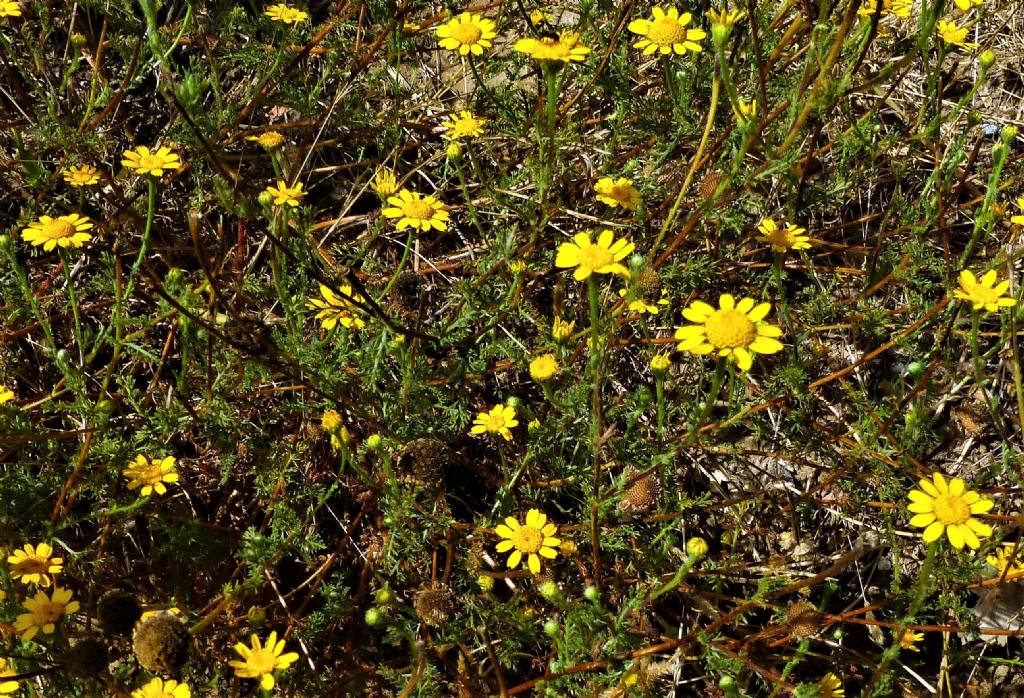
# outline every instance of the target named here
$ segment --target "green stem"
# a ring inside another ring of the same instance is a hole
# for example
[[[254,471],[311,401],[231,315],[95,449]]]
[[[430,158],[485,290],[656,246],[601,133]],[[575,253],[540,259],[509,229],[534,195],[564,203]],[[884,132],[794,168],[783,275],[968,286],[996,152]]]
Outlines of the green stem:
[[[60,248],[59,252],[63,273],[67,288],[69,300],[72,309],[75,327],[75,341],[78,349],[79,361],[79,366],[83,366],[83,341],[79,309],[75,286],[71,277],[70,262],[65,248]]]
[[[129,295],[135,278],[148,249],[150,235],[155,212],[156,190],[156,181],[152,175],[147,176],[148,184],[148,196],[146,221],[139,250],[138,255],[129,273],[128,290]]]
[[[413,241],[413,237],[415,232],[415,228],[410,228],[405,241],[403,255],[393,275],[381,293],[380,299],[385,299],[403,271],[410,255],[410,252]]]
[[[715,373],[713,377],[711,388],[702,407],[700,412],[692,424],[686,440],[686,444],[692,443],[699,432],[700,428],[711,411],[715,401],[721,389],[727,363],[727,359],[719,357],[716,367]]]
[[[664,387],[664,377],[661,375],[656,375],[655,380],[657,411],[657,425],[659,441],[664,439],[664,422],[665,410]]]
[[[457,157],[451,160],[459,180],[470,217],[472,222],[482,237],[486,237],[482,227],[477,216],[476,209],[471,198],[468,187],[460,161],[460,158]]]

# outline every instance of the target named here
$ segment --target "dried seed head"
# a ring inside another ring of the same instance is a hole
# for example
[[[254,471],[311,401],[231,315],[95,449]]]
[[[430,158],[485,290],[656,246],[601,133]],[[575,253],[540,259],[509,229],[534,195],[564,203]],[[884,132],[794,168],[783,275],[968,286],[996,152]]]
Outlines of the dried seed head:
[[[786,613],[786,622],[790,627],[792,635],[797,638],[806,638],[815,634],[821,629],[823,618],[821,613],[811,603],[804,601],[797,601],[789,606]]]
[[[453,451],[441,441],[430,437],[415,439],[405,444],[398,454],[397,463],[399,469],[405,476],[411,476],[414,480],[425,483],[436,483],[442,481],[448,468],[457,461]]]
[[[127,636],[132,630],[142,614],[142,608],[136,596],[129,592],[122,590],[112,590],[104,595],[100,600],[97,606],[97,615],[100,626],[106,633],[117,636]]]
[[[79,679],[98,679],[104,676],[107,672],[109,660],[108,648],[105,643],[95,638],[86,638],[71,646],[64,655],[62,661],[65,670],[72,676]]]
[[[423,623],[430,626],[439,626],[447,620],[452,610],[451,592],[445,586],[420,590],[414,595],[413,606],[418,616]]]
[[[717,190],[718,186],[723,181],[724,176],[721,172],[715,171],[711,171],[704,176],[699,185],[698,194],[702,201],[706,201],[710,200]]]
[[[658,272],[649,264],[644,266],[638,275],[637,282],[638,287],[645,298],[656,298],[660,295],[662,288],[662,282]]]
[[[187,659],[190,642],[190,636],[183,622],[170,612],[160,612],[141,621],[136,628],[133,637],[133,649],[139,664],[153,673],[165,676],[179,674]]]
[[[659,499],[661,492],[660,484],[654,474],[650,473],[635,481],[628,489],[619,503],[619,507],[623,512],[638,511],[644,511],[653,505]],[[627,482],[636,476],[637,471],[631,467],[628,474]]]

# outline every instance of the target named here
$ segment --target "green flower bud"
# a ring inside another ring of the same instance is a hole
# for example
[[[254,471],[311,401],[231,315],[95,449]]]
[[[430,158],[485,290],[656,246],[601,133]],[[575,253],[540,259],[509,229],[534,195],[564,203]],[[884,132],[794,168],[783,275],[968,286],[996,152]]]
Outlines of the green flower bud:
[[[547,580],[539,586],[538,590],[542,597],[543,597],[549,601],[554,601],[560,597],[560,590],[558,584],[551,580]]]
[[[543,628],[545,633],[551,637],[556,637],[560,634],[561,630],[560,625],[557,621],[553,619],[548,619],[544,624]]]
[[[583,591],[583,597],[592,602],[597,602],[600,598],[600,592],[596,587],[592,585],[587,585]]]
[[[378,626],[384,621],[384,615],[378,608],[369,608],[364,615],[364,619],[367,625],[372,626]]]
[[[376,451],[381,448],[382,444],[382,438],[377,434],[373,434],[366,438],[366,445],[369,450]]]
[[[709,546],[706,540],[700,537],[691,537],[686,544],[686,550],[688,555],[695,558],[703,558],[708,552]]]

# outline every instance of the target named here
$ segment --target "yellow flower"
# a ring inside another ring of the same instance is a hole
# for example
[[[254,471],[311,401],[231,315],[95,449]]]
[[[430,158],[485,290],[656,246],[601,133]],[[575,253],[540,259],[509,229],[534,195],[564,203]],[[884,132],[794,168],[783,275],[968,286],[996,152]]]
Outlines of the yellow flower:
[[[156,177],[161,177],[165,170],[176,170],[183,166],[178,155],[166,147],[161,147],[154,151],[145,146],[139,146],[133,150],[128,150],[123,153],[122,165],[141,175],[150,174]]]
[[[529,15],[530,23],[535,26],[543,21],[551,22],[554,18],[551,13],[538,9],[533,9]]]
[[[590,52],[589,48],[579,43],[579,35],[570,31],[564,31],[559,37],[525,38],[517,40],[514,46],[515,50],[528,55],[538,61],[558,62],[583,61]]]
[[[278,641],[276,631],[271,631],[265,646],[262,645],[257,635],[252,633],[250,647],[239,641],[234,647],[235,651],[242,657],[243,661],[233,660],[228,663],[235,669],[235,675],[241,678],[260,678],[260,688],[266,691],[272,690],[274,683],[273,671],[280,669],[285,669],[299,658],[298,653],[292,652],[282,654],[285,644],[284,640]]]
[[[82,166],[70,166],[62,175],[65,182],[75,187],[81,187],[93,185],[99,182],[100,174],[96,168],[90,165]]]
[[[901,18],[908,18],[911,6],[911,0],[881,0],[881,4],[880,17],[895,16]],[[864,16],[870,16],[874,14],[876,10],[876,0],[866,0],[858,10],[858,14]]]
[[[661,298],[654,304],[650,303],[640,296],[628,302],[628,310],[644,315],[645,313],[654,315],[658,314],[660,308],[657,306],[669,305],[669,301],[667,297],[667,292],[663,290]],[[625,298],[628,293],[628,289],[620,289],[618,294],[621,298]]]
[[[775,252],[785,252],[790,249],[795,250],[809,249],[811,246],[809,237],[803,234],[806,230],[791,224],[781,229],[772,218],[766,218],[758,224],[757,229],[760,234],[759,240],[770,244]]]
[[[13,0],[0,0],[0,17],[18,17],[22,15],[22,12],[19,3]]]
[[[22,549],[16,549],[7,559],[8,567],[12,578],[18,579],[25,584],[35,584],[41,587],[48,587],[51,582],[49,574],[59,574],[62,570],[63,558],[51,557],[54,551],[51,546],[45,543],[41,543],[35,546],[26,543]]]
[[[14,392],[9,388],[5,386],[0,385],[0,405],[4,404],[13,400],[14,400],[15,396]]]
[[[256,142],[262,147],[267,150],[271,150],[281,145],[285,141],[284,137],[279,131],[269,130],[256,135],[250,136],[246,136],[245,140]]]
[[[72,591],[58,587],[54,587],[52,595],[48,597],[45,592],[39,592],[32,598],[26,600],[24,606],[27,612],[18,616],[15,621],[15,627],[26,641],[33,639],[40,631],[45,634],[53,634],[56,624],[62,616],[72,614],[79,610],[80,604],[76,601],[72,601]]]
[[[492,20],[484,18],[479,14],[467,12],[463,12],[460,16],[455,17],[437,28],[436,33],[440,40],[439,44],[441,48],[458,51],[460,55],[464,56],[471,53],[478,56],[482,54],[484,49],[492,46],[491,40],[496,37],[495,24]]]
[[[975,550],[981,546],[978,538],[992,535],[992,528],[976,519],[972,515],[985,513],[993,508],[994,502],[973,491],[966,490],[964,480],[953,477],[948,483],[943,475],[935,472],[931,481],[924,479],[919,480],[920,490],[910,490],[908,496],[911,501],[907,509],[915,515],[910,519],[909,525],[925,529],[922,535],[923,542],[930,543],[940,538],[944,531],[952,545],[959,550],[965,545]]]
[[[819,698],[842,698],[845,694],[841,680],[835,674],[830,672],[825,675],[818,683],[819,693]]]
[[[168,491],[164,484],[178,482],[179,477],[175,470],[175,458],[171,456],[151,460],[140,453],[125,469],[122,474],[129,479],[128,488],[132,489],[141,488],[140,496],[150,496],[154,490],[159,496],[164,494]]]
[[[516,419],[516,411],[514,407],[499,404],[494,406],[489,412],[479,412],[469,433],[474,434],[495,433],[500,435],[507,440],[511,442],[512,436],[510,429],[519,425]]]
[[[594,189],[598,200],[614,208],[619,206],[634,211],[642,201],[642,197],[639,191],[635,188],[631,179],[621,178],[614,180],[610,177],[602,177],[595,185]]]
[[[738,99],[738,103],[734,109],[734,113],[738,122],[742,124],[753,120],[756,115],[757,107],[756,99],[752,99],[749,103],[741,99]]]
[[[0,657],[0,695],[5,695],[13,693],[17,691],[19,687],[19,681],[5,680],[9,677],[17,675],[5,657]]]
[[[298,23],[306,20],[310,16],[306,12],[289,6],[283,3],[269,6],[264,14],[272,20],[286,24]]]
[[[347,284],[340,286],[341,297],[337,296],[331,289],[321,283],[319,287],[323,300],[310,297],[307,301],[306,306],[320,309],[315,318],[321,321],[321,327],[326,330],[332,330],[338,323],[348,329],[362,329],[366,323],[361,317],[353,313],[352,309],[356,308],[353,302],[362,303],[365,299],[359,294],[353,292],[351,286]]]
[[[660,374],[666,372],[672,364],[668,356],[664,354],[657,354],[650,360],[650,367],[655,374]]]
[[[547,353],[539,356],[532,360],[529,366],[529,371],[532,378],[539,383],[542,383],[552,379],[559,369],[559,365],[555,355],[551,353]]]
[[[1016,203],[1018,207],[1022,212],[1022,215],[1018,215],[1011,217],[1011,222],[1015,224],[1024,226],[1024,196],[1021,196],[1016,199]]]
[[[525,525],[520,525],[516,518],[510,516],[505,519],[505,524],[498,525],[495,529],[495,533],[504,539],[497,544],[496,549],[498,553],[512,552],[506,564],[510,569],[517,568],[525,555],[529,570],[534,574],[539,574],[541,567],[540,556],[553,560],[557,555],[557,548],[561,543],[560,539],[554,537],[557,532],[557,526],[553,523],[547,523],[547,516],[536,509],[530,509],[526,515]]]
[[[744,298],[737,303],[731,294],[722,294],[719,299],[719,310],[701,301],[695,301],[683,311],[683,317],[697,324],[677,328],[674,336],[679,341],[677,348],[681,351],[690,351],[696,354],[716,354],[721,357],[727,357],[745,371],[751,369],[753,354],[771,354],[781,351],[783,344],[776,339],[783,333],[779,327],[761,322],[770,310],[770,304],[766,302],[758,304],[751,298]]]
[[[616,241],[612,230],[604,230],[599,233],[596,242],[591,242],[589,233],[578,233],[573,238],[573,242],[562,243],[557,250],[555,266],[561,268],[576,267],[574,278],[580,282],[595,273],[600,274],[615,273],[625,277],[629,277],[629,270],[620,262],[635,250],[635,244],[623,238]]]
[[[963,12],[968,12],[973,7],[984,7],[984,0],[954,0],[955,5]]]
[[[399,218],[395,229],[400,230],[409,227],[427,232],[432,228],[442,231],[446,230],[449,214],[442,203],[430,195],[424,196],[418,193],[403,189],[395,196],[388,197],[387,202],[393,206],[383,209],[382,214],[389,218]]]
[[[379,167],[375,173],[371,186],[373,190],[380,198],[385,199],[395,194],[398,190],[398,184],[396,175],[390,169],[383,167]]]
[[[43,246],[45,251],[50,251],[59,246],[63,248],[71,247],[79,248],[93,237],[89,233],[85,232],[94,226],[89,219],[78,214],[69,214],[55,218],[44,215],[40,216],[38,220],[31,223],[21,233],[22,239],[36,246]]]
[[[151,680],[141,688],[137,689],[132,692],[132,698],[191,698],[191,694],[189,686],[185,683],[179,683],[174,680],[164,680],[158,677]]]
[[[978,44],[966,41],[966,37],[969,31],[969,27],[958,27],[954,21],[938,20],[936,27],[936,32],[946,44],[957,46],[969,49],[974,49],[978,48]]]
[[[272,196],[274,205],[278,206],[286,204],[292,207],[296,207],[300,204],[300,200],[305,196],[302,183],[297,183],[293,186],[286,185],[284,181],[278,180],[276,187],[272,185],[268,186],[265,190],[266,193]]]
[[[527,269],[527,265],[525,261],[520,259],[512,261],[508,263],[508,267],[511,272],[515,274],[518,274],[523,272]]]
[[[688,51],[699,52],[703,49],[698,42],[707,36],[701,29],[687,29],[686,25],[691,21],[692,16],[689,12],[681,14],[673,7],[669,7],[667,12],[663,8],[655,6],[652,10],[652,19],[636,19],[629,23],[628,30],[644,38],[634,44],[634,47],[643,49],[643,55],[650,55],[656,52],[663,54],[684,54]]]
[[[555,341],[560,342],[564,341],[569,338],[573,334],[575,327],[575,321],[565,322],[561,317],[555,316],[552,327],[552,337]]]
[[[918,647],[916,647],[916,643],[922,640],[924,637],[923,633],[917,633],[910,629],[905,629],[899,639],[899,644],[901,648],[916,652],[920,651]]]
[[[1004,543],[995,549],[995,555],[986,556],[986,562],[994,568],[996,572],[996,578],[1000,578],[1013,579],[1024,575],[1024,567],[1021,563],[1020,556],[1021,552],[1024,552],[1024,548],[1019,548],[1016,555],[1013,554],[1014,548],[1017,547],[1014,543]]]
[[[442,122],[442,126],[446,128],[445,136],[450,139],[477,137],[483,134],[483,126],[486,122],[486,119],[475,117],[469,110],[463,110],[449,117],[447,121]]]
[[[706,16],[711,22],[713,26],[719,26],[724,28],[731,29],[737,22],[743,18],[745,13],[740,10],[731,11],[724,10],[720,11],[712,10],[706,11]]]
[[[351,434],[343,424],[340,414],[334,410],[328,410],[323,413],[321,420],[321,425],[323,429],[330,437],[331,444],[334,449],[340,450],[343,445],[347,445],[351,443],[352,438]]]
[[[1009,281],[1004,281],[996,285],[997,274],[995,270],[989,270],[978,280],[973,273],[967,270],[962,270],[959,275],[960,288],[954,290],[954,296],[959,299],[970,302],[974,311],[983,309],[990,312],[998,311],[1000,307],[1011,307],[1016,305],[1016,298],[1002,296],[1009,289]]]

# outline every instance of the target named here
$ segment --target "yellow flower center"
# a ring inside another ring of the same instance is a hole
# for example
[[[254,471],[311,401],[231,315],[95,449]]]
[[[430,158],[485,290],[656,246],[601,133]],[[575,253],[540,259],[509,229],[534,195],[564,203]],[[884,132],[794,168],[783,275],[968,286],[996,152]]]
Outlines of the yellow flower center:
[[[515,532],[512,541],[516,549],[523,553],[532,554],[538,552],[542,546],[544,536],[541,530],[530,526],[523,526]]]
[[[486,429],[493,432],[498,431],[505,427],[505,420],[503,414],[494,414],[488,413],[486,420]]]
[[[660,46],[670,46],[679,43],[683,43],[686,38],[686,32],[685,27],[676,20],[666,16],[651,21],[648,31],[648,39],[653,43]]]
[[[599,269],[607,265],[614,263],[614,257],[610,250],[599,245],[592,244],[580,250],[580,266],[594,270]]]
[[[165,169],[165,162],[163,158],[154,153],[139,156],[139,169],[150,170],[161,169]]]
[[[749,346],[755,339],[758,334],[754,322],[749,319],[745,313],[734,308],[715,311],[705,322],[705,331],[710,343],[717,348],[723,349]]]
[[[955,525],[962,524],[968,520],[971,516],[970,508],[960,495],[947,494],[941,495],[933,500],[933,510],[938,521],[946,525]]]
[[[434,208],[423,199],[415,199],[406,203],[404,207],[404,212],[406,217],[421,220],[430,220],[434,214]]]
[[[60,618],[63,613],[65,608],[63,604],[56,603],[51,601],[43,604],[37,609],[35,615],[36,619],[40,625],[44,625],[54,623]]]
[[[470,45],[474,44],[482,37],[482,31],[480,27],[473,23],[461,23],[451,28],[450,36],[461,44]]]
[[[246,661],[248,668],[260,675],[273,673],[276,666],[276,658],[271,647],[264,647],[258,650],[253,650],[251,655]]]
[[[619,202],[625,204],[630,202],[630,190],[626,187],[618,185],[614,185],[609,191],[607,195],[610,198],[614,199]]]
[[[75,226],[67,220],[60,219],[56,219],[44,225],[41,231],[41,235],[48,239],[60,239],[70,237],[76,232]]]
[[[15,570],[20,576],[35,575],[40,575],[46,573],[49,567],[49,560],[39,557],[30,557],[18,563]]]
[[[559,39],[547,37],[538,40],[538,49],[534,57],[543,60],[565,60],[570,54],[570,47],[565,44]]]
[[[995,304],[1000,297],[1000,295],[994,292],[994,288],[985,286],[978,284],[971,289],[968,294],[973,302],[985,305]]]
[[[766,237],[773,246],[789,248],[795,243],[795,237],[789,228],[778,228],[774,230],[766,233]]]

